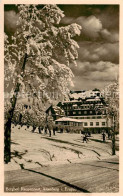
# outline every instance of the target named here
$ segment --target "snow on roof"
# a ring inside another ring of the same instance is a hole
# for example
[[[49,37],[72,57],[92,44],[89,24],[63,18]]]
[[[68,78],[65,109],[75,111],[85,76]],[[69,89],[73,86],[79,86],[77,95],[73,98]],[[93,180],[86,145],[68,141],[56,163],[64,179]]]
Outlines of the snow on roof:
[[[70,95],[70,97],[76,99],[83,98],[85,96],[85,92],[83,93],[84,92],[80,93],[74,93]]]
[[[61,122],[65,121],[78,122],[83,122],[81,120],[69,118],[67,117],[63,117],[61,118],[60,118],[54,121],[56,121],[56,122],[60,121]]]
[[[96,101],[99,100],[100,102],[100,99],[87,99],[86,102],[92,101]]]
[[[82,101],[74,100],[70,100],[72,101],[64,101],[63,104],[65,103],[69,103],[74,102],[72,103],[80,102]]]
[[[97,97],[95,97],[95,99],[100,101],[100,99],[97,95]]]

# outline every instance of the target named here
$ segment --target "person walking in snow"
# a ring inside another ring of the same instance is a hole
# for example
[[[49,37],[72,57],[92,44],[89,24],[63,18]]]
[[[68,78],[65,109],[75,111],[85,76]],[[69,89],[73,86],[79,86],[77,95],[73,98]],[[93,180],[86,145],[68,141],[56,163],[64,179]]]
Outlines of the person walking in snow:
[[[83,144],[85,140],[86,144],[88,139],[87,136],[87,135],[86,133],[83,137]]]

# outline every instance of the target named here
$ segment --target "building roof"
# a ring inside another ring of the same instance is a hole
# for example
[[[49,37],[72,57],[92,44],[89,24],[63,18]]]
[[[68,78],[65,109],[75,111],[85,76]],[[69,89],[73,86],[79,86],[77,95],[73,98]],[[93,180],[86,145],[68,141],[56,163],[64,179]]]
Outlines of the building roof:
[[[66,121],[75,122],[83,122],[80,120],[66,117],[61,117],[63,118],[60,118],[54,121],[59,122],[59,121],[62,122]]]
[[[91,98],[93,99],[87,99],[86,102],[93,101],[94,102],[99,101],[101,100],[96,98],[96,99]]]
[[[76,100],[72,100],[70,101],[66,101],[62,102],[63,104],[66,103],[76,103],[80,102],[81,104],[81,101]]]

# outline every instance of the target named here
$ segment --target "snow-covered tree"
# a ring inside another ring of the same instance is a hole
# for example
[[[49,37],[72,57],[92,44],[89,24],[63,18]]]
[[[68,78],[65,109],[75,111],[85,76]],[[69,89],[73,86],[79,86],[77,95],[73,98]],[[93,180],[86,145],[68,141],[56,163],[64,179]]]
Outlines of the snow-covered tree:
[[[5,149],[4,147],[5,162],[7,163],[10,161],[11,157],[10,143],[11,137],[11,124],[14,112],[16,105],[18,94],[21,91],[30,92],[36,96],[39,91],[43,94],[42,101],[43,102],[50,99],[48,92],[56,91],[65,96],[68,91],[69,85],[72,84],[72,80],[73,74],[69,66],[69,63],[73,63],[76,65],[76,60],[78,56],[77,51],[79,46],[72,38],[81,34],[81,28],[78,24],[73,24],[63,27],[59,25],[61,18],[64,17],[63,11],[60,10],[57,5],[45,5],[41,8],[40,5],[18,5],[18,11],[19,19],[17,23],[16,33],[12,36],[10,43],[8,43],[7,36],[5,36],[5,85],[8,87],[12,86],[11,91],[13,94],[10,100],[11,106],[8,112],[8,118],[5,125]]]
[[[112,120],[115,116],[115,125],[118,132],[119,124],[119,85],[117,80],[116,82],[114,82],[110,84],[105,87],[104,92],[105,101],[107,105],[107,112],[108,116],[112,117]]]
[[[107,104],[106,108],[107,114],[107,118],[113,119],[112,120],[112,155],[115,155],[115,136],[116,132],[119,132],[119,84],[117,80],[116,82],[114,82],[106,86],[103,92],[105,99],[106,104]]]

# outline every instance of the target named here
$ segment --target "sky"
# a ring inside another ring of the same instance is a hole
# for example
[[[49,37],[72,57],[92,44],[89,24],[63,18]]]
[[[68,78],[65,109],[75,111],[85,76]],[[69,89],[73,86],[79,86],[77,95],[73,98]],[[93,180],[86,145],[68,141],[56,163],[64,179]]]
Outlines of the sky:
[[[79,46],[78,52],[79,56],[77,62],[77,67],[71,65],[71,68],[74,74],[73,83],[74,81],[74,87],[71,88],[71,90],[87,90],[96,88],[101,89],[106,85],[116,80],[118,76],[119,68],[119,6],[117,5],[69,5],[58,5],[60,9],[64,11],[65,17],[61,20],[60,25],[67,25],[72,23],[76,23],[82,26],[81,36],[75,38]],[[16,22],[18,18],[17,8],[13,5],[6,5],[5,8],[4,27],[5,31],[8,35],[12,35],[16,29]]]

